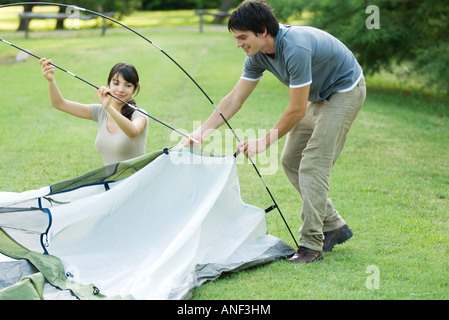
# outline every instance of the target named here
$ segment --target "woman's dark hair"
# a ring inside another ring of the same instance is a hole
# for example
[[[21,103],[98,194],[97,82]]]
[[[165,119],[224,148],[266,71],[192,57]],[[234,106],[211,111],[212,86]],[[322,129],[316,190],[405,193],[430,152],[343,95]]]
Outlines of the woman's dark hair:
[[[140,89],[139,80],[139,76],[134,66],[128,63],[124,62],[120,62],[115,65],[111,70],[109,74],[108,81],[108,85],[117,75],[121,74],[125,81],[129,82],[129,83],[133,84],[137,94]],[[134,109],[125,104],[121,109],[121,114],[130,120],[132,120],[132,115],[136,109]],[[126,101],[130,104],[136,106],[136,103],[134,99],[130,99],[132,100]]]
[[[268,34],[274,37],[276,36],[279,30],[279,23],[271,7],[263,1],[257,0],[246,0],[238,6],[236,10],[233,11],[228,21],[228,31],[237,30],[248,30],[257,34],[265,32],[265,28]]]

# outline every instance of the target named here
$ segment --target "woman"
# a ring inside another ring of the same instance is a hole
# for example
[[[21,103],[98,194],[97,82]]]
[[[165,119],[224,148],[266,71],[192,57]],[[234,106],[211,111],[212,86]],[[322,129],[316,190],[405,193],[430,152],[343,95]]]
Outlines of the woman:
[[[111,97],[109,93],[132,105],[136,105],[133,96],[139,89],[139,76],[134,66],[122,62],[115,65],[111,70],[108,79],[108,87],[103,86],[96,90],[100,103],[88,105],[66,100],[62,95],[55,81],[54,68],[51,64],[51,61],[43,57],[40,61],[42,73],[48,81],[49,95],[53,107],[60,110],[83,119],[93,120],[98,122],[98,130],[95,145],[102,157],[104,164],[108,165],[143,155],[145,152],[147,132],[147,117],[134,109]]]

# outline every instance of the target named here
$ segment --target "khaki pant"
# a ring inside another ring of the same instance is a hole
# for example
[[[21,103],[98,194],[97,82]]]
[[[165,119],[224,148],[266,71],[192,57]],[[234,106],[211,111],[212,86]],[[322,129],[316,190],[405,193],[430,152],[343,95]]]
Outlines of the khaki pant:
[[[305,117],[288,133],[281,159],[284,170],[288,178],[302,196],[303,202],[301,217],[303,224],[300,230],[301,234],[300,245],[315,250],[321,251],[323,244],[323,233],[332,230],[342,227],[346,223],[334,208],[332,202],[328,197],[330,173],[333,166],[341,152],[345,143],[347,135],[353,122],[362,106],[366,96],[366,89],[365,80],[362,78],[358,85],[349,92],[335,93],[327,99],[314,103],[308,103]]]

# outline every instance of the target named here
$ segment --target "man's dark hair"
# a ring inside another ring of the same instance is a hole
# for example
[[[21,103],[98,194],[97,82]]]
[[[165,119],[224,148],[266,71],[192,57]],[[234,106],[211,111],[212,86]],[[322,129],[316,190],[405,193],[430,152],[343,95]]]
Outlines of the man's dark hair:
[[[233,11],[228,21],[228,31],[239,30],[248,30],[257,34],[265,32],[266,28],[267,33],[275,37],[279,30],[279,23],[271,7],[263,1],[253,0],[246,0],[237,7],[237,10]]]

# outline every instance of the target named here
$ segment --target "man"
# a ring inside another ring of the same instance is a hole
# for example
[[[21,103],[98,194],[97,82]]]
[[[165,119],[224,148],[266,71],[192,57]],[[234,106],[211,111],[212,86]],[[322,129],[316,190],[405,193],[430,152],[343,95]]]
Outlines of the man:
[[[263,152],[280,138],[287,134],[285,146],[281,157],[284,170],[288,178],[302,196],[303,202],[301,216],[303,223],[298,251],[288,261],[307,263],[323,259],[322,251],[331,251],[334,246],[347,240],[352,236],[352,231],[336,210],[328,196],[330,171],[342,150],[348,132],[365,99],[366,89],[362,69],[348,48],[338,40],[324,31],[309,27],[295,27],[280,25],[270,7],[261,1],[246,0],[229,17],[228,28],[237,41],[237,45],[247,53],[243,74],[231,92],[223,98],[217,107],[226,119],[230,119],[240,108],[253,91],[266,70],[270,71],[283,83],[289,87],[289,104],[282,113],[278,122],[264,138],[242,141],[236,147],[248,157]],[[201,142],[214,130],[221,126],[224,122],[219,113],[215,111],[191,136]],[[188,145],[189,141],[185,138],[181,144]]]

